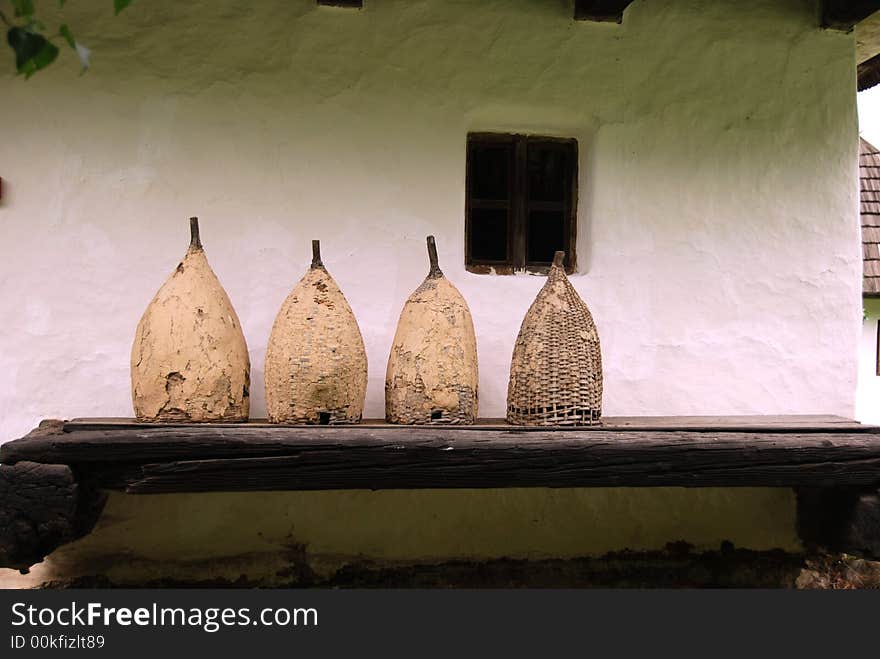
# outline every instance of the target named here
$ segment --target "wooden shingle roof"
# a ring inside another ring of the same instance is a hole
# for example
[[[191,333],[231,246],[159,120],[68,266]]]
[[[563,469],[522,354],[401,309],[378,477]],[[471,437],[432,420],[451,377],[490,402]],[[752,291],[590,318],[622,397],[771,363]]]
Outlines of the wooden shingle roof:
[[[863,295],[880,298],[880,150],[860,137],[859,171],[860,177],[860,207],[862,234],[863,260]]]

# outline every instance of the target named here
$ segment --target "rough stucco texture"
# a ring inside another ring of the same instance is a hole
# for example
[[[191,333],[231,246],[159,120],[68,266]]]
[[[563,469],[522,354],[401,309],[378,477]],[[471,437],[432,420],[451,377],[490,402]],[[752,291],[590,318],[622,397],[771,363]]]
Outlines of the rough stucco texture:
[[[3,321],[0,325],[0,439],[22,435],[43,417],[130,415],[128,356],[138,318],[186,240],[185,217],[199,215],[212,265],[241,319],[252,362],[252,416],[265,416],[262,367],[271,324],[291,285],[308,266],[307,240],[322,238],[329,268],[349,300],[362,329],[370,365],[365,416],[382,417],[384,369],[398,315],[414,283],[424,277],[423,237],[436,234],[444,271],[470,303],[478,341],[481,415],[503,417],[510,356],[521,320],[544,280],[533,276],[481,276],[465,272],[463,236],[465,137],[468,131],[520,131],[579,139],[578,253],[581,266],[571,280],[594,314],[602,341],[605,371],[604,414],[854,413],[860,314],[853,35],[817,30],[814,3],[804,0],[636,0],[621,26],[572,21],[567,3],[524,0],[376,0],[361,11],[317,7],[313,1],[136,2],[116,18],[104,3],[68,3],[63,19],[94,53],[92,70],[80,78],[72,52],[27,82],[12,76],[10,60],[0,70],[4,133],[0,148],[4,197],[0,204],[5,250],[0,266]]]

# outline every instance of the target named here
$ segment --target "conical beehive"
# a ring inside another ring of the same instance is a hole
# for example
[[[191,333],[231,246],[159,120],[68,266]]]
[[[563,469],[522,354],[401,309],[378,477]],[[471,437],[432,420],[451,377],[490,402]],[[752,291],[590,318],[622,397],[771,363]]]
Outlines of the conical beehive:
[[[362,416],[367,383],[367,360],[363,339],[353,312],[338,286],[321,262],[318,241],[313,241],[313,260],[309,270],[285,300],[274,322],[267,349],[265,368],[266,399],[269,419],[276,423],[333,424],[357,423]]]
[[[556,252],[547,280],[525,316],[514,348],[508,389],[507,420],[510,424],[551,426],[562,425],[589,425],[598,423],[601,416],[602,378],[601,354],[598,333],[589,310],[567,278],[563,266],[564,252]]]
[[[198,218],[191,218],[191,243],[184,258],[159,290],[145,311],[138,325],[131,355],[132,398],[136,417],[142,421],[187,422],[226,422],[247,420],[249,413],[249,389],[250,367],[247,348],[238,317],[225,291],[208,263],[199,238]]]
[[[462,295],[443,275],[438,265],[436,247],[432,235],[427,240],[430,263],[430,270],[427,277],[408,299],[402,310],[388,361],[385,389],[386,420],[390,423],[409,424],[470,424],[476,419],[478,403],[478,374],[476,340],[470,311]]]

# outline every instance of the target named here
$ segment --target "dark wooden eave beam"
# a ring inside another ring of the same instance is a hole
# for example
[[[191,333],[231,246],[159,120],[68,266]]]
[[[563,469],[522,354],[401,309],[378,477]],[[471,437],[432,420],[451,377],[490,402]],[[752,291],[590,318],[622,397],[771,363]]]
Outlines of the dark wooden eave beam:
[[[22,461],[14,465],[0,464],[0,567],[14,568],[25,572],[33,565],[40,562],[59,546],[84,536],[91,531],[99,516],[106,500],[106,494],[86,484],[78,482],[69,466],[57,464],[45,464]]]
[[[575,20],[622,23],[624,10],[632,3],[632,0],[575,0],[574,16]]]
[[[880,54],[879,54],[858,65],[857,71],[858,85],[858,91],[863,91],[872,87],[880,83]],[[869,294],[871,295],[866,294],[865,297],[880,297],[880,293]]]
[[[880,0],[821,0],[821,27],[849,32],[857,24],[880,9]]]

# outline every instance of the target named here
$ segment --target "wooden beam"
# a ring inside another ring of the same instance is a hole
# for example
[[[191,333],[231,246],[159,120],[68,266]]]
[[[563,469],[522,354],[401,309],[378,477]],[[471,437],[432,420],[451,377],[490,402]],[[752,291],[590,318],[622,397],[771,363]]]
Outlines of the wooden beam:
[[[718,416],[702,415],[698,416],[649,416],[617,417],[603,416],[601,423],[589,426],[561,426],[554,428],[531,426],[512,426],[501,418],[479,418],[473,425],[451,427],[452,431],[513,430],[522,432],[551,430],[558,433],[571,431],[580,432],[596,430],[683,430],[706,431],[724,430],[729,431],[776,431],[799,430],[820,432],[827,430],[836,431],[844,429],[867,432],[880,432],[880,427],[868,425],[838,415],[748,415]],[[66,432],[81,430],[107,430],[121,428],[193,427],[192,423],[161,423],[139,422],[132,418],[118,417],[73,419],[68,421],[46,420],[40,427],[56,427]],[[366,429],[397,429],[409,432],[417,431],[420,427],[390,425],[379,419],[365,419],[355,427]],[[261,427],[276,428],[280,427],[264,419],[251,419],[245,424],[236,424],[234,427]],[[197,426],[203,428],[215,427],[224,428],[233,427],[228,423],[204,423]],[[307,431],[315,427],[300,426]]]
[[[848,32],[857,24],[880,9],[880,0],[822,0],[821,7],[821,24],[822,28],[840,30]]]
[[[254,424],[152,426],[121,423],[109,428],[105,422],[103,429],[57,426],[54,433],[40,432],[0,446],[0,460],[8,464],[24,460],[69,464],[102,486],[137,493],[257,490],[286,490],[631,486],[652,486],[877,487],[880,483],[880,428],[833,423],[821,428],[783,427],[774,430],[636,429],[601,429],[555,430],[514,427],[392,426],[309,427]]]
[[[632,0],[575,0],[574,16],[575,20],[622,23],[624,10],[632,3]]]
[[[0,464],[0,565],[25,571],[32,565],[39,562],[60,545],[81,537],[91,531],[104,505],[106,495],[77,482],[69,466],[54,464],[40,464],[24,461],[14,465]]]
[[[99,488],[117,489],[136,494],[211,491],[622,486],[732,486],[795,487],[798,495],[798,527],[805,545],[880,557],[880,429],[835,417],[753,417],[747,418],[654,417],[606,420],[607,426],[571,429],[524,428],[495,424],[456,427],[367,424],[346,427],[280,426],[263,423],[149,425],[114,418],[45,423],[25,437],[0,447],[0,565],[25,569],[58,546],[89,533],[106,501]]]
[[[872,87],[880,83],[880,54],[879,54],[858,65],[857,71],[858,83],[858,91],[863,91]],[[874,294],[872,295],[865,295],[865,297],[880,297],[880,294]]]

